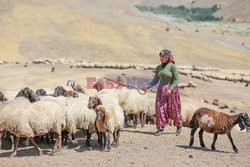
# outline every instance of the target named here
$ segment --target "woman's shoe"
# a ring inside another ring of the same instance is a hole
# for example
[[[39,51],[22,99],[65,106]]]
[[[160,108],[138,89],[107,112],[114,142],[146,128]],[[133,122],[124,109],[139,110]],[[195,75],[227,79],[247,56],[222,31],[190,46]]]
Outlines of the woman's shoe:
[[[177,126],[176,135],[177,136],[179,136],[181,134],[182,130],[182,126],[178,127]]]
[[[155,136],[159,136],[163,134],[164,129],[163,129],[156,131]]]

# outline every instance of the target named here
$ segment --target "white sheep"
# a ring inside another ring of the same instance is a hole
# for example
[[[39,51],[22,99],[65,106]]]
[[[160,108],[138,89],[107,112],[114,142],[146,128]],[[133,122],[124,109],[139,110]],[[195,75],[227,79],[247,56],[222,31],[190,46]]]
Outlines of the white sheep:
[[[89,147],[90,145],[91,134],[95,129],[95,125],[96,113],[88,108],[88,102],[89,98],[88,96],[80,93],[78,98],[72,98],[60,96],[61,97],[55,97],[49,96],[41,97],[42,100],[47,99],[54,101],[62,107],[62,111],[61,112],[65,114],[66,123],[66,127],[62,130],[68,131],[71,134],[75,134],[77,129],[82,129],[87,130],[87,138],[86,142]]]
[[[30,139],[31,143],[35,146],[37,150],[39,155],[42,155],[42,150],[37,145],[34,140],[34,136],[40,136],[51,132],[55,133],[56,137],[56,142],[54,146],[53,154],[61,150],[61,131],[65,128],[66,124],[65,117],[64,113],[60,111],[62,111],[62,107],[56,103],[52,101],[48,100],[42,100],[35,103],[30,103],[28,99],[21,97],[18,98],[4,103],[0,105],[0,133],[3,133],[4,131],[8,131],[16,136],[15,148],[11,156],[16,156],[19,141],[20,137],[26,137]]]
[[[143,95],[139,94],[137,90],[133,89],[129,91],[128,91],[124,102],[123,105],[123,110],[125,115],[127,115],[132,114],[133,116],[134,123],[134,127],[138,126],[137,125],[138,116],[140,118],[141,126],[142,127],[144,127],[144,124],[146,120],[146,114],[148,110],[148,97],[147,95]]]

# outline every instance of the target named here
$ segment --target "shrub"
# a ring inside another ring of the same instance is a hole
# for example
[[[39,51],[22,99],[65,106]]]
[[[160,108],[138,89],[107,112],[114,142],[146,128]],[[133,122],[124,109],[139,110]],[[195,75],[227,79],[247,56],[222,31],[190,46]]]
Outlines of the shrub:
[[[152,12],[156,14],[168,14],[176,17],[185,19],[188,21],[218,21],[224,19],[221,17],[216,17],[212,14],[221,9],[216,5],[215,5],[209,8],[197,8],[199,7],[191,8],[189,9],[182,5],[177,7],[173,7],[165,5],[161,5],[157,7],[138,6],[136,6],[138,10],[143,11],[147,11]]]

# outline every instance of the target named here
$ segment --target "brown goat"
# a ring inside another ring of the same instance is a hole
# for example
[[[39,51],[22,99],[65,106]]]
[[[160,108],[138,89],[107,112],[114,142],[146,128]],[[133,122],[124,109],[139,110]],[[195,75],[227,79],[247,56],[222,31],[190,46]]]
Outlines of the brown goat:
[[[194,135],[197,129],[200,128],[199,134],[199,138],[201,147],[205,147],[205,145],[203,139],[203,132],[205,131],[209,133],[214,133],[214,138],[213,142],[211,146],[212,150],[215,150],[215,143],[219,134],[227,134],[228,137],[232,145],[233,149],[237,154],[238,150],[234,144],[231,134],[231,130],[237,123],[240,127],[242,131],[244,129],[248,126],[250,126],[250,121],[248,116],[247,113],[241,113],[234,115],[229,115],[225,113],[219,112],[217,112],[208,108],[200,108],[194,113],[191,121],[190,124],[191,131],[190,140],[189,146],[191,147],[193,145],[194,141]]]

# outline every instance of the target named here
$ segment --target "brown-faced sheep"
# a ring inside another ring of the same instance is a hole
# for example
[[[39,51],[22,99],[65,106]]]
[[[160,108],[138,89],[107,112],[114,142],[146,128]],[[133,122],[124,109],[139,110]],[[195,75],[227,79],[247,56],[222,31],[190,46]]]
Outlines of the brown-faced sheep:
[[[80,96],[75,92],[70,90],[66,90],[65,88],[61,86],[57,86],[55,89],[53,96],[56,97],[60,96],[69,97],[74,97],[75,98]]]
[[[119,142],[120,130],[121,130],[123,126],[124,118],[123,112],[121,108],[117,99],[113,99],[109,96],[108,92],[107,94],[102,94],[99,98],[98,96],[92,97],[89,98],[89,102],[88,107],[95,110],[97,115],[96,121],[96,125],[98,132],[100,132],[101,137],[99,138],[99,142],[104,150],[110,151],[111,149],[111,136],[113,133],[114,141],[112,145],[113,145],[118,148]]]
[[[212,150],[215,150],[215,143],[219,134],[227,134],[228,137],[232,145],[233,149],[237,154],[238,150],[234,144],[231,134],[231,131],[233,127],[237,124],[238,124],[241,129],[242,130],[250,126],[250,120],[247,114],[248,113],[241,113],[234,115],[229,115],[225,113],[219,112],[217,112],[211,109],[207,108],[200,108],[194,113],[191,121],[190,124],[191,131],[190,140],[189,146],[192,146],[194,142],[194,137],[195,131],[199,128],[200,128],[199,135],[200,143],[201,147],[205,147],[205,145],[203,141],[203,132],[205,131],[209,133],[214,133],[214,138],[213,142],[211,146]]]
[[[68,80],[67,82],[67,86],[72,87],[73,90],[77,92],[85,94],[85,92],[83,88],[79,85],[75,85],[75,81],[73,80]]]

